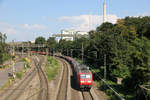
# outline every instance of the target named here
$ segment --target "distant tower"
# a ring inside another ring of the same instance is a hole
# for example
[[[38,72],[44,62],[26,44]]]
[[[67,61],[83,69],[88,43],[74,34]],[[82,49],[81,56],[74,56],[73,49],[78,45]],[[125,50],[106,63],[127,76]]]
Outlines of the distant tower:
[[[105,23],[107,21],[106,16],[106,4],[104,0],[103,9],[103,23]]]

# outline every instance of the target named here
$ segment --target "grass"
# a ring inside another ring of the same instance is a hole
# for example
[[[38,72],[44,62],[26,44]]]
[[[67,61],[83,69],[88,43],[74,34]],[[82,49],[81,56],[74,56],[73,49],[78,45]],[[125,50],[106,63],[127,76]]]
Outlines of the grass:
[[[16,77],[20,79],[21,79],[24,73],[24,69],[25,70],[29,68],[31,68],[30,63],[31,62],[29,58],[23,58],[22,61],[23,63],[24,61],[26,66],[23,67],[21,71],[20,69],[20,71],[16,73]]]
[[[50,56],[47,56],[47,60],[46,69],[46,73],[49,81],[52,80],[54,80],[56,76],[58,73],[59,64],[57,60],[54,58]]]
[[[16,76],[17,78],[21,79],[23,75],[23,71],[22,70],[18,72],[17,71]]]
[[[25,70],[29,68],[31,68],[30,63],[30,59],[28,58],[23,58],[22,61],[26,63],[24,64],[27,65],[23,67],[21,71],[20,69],[20,71],[16,73],[16,77],[20,79],[21,79],[24,73],[24,69]]]

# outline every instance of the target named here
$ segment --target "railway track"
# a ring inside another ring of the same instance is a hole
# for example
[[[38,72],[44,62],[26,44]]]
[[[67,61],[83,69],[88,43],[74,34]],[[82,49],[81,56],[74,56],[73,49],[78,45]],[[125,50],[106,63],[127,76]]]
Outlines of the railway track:
[[[4,95],[1,95],[1,100],[18,100],[18,99],[22,94],[29,83],[34,77],[36,74],[36,68],[35,68],[29,73],[28,74],[19,84],[18,83],[16,87],[11,89],[12,88],[9,89],[5,89],[7,90],[2,93]]]
[[[42,59],[39,61],[38,62],[37,64],[35,63],[37,70],[40,82],[40,90],[37,100],[49,100],[49,94],[48,96],[49,92],[48,94],[49,89],[48,86],[48,82],[45,74],[41,67],[42,65],[43,59]],[[39,60],[38,58],[36,59]]]
[[[94,100],[94,98],[90,91],[81,91],[83,99],[84,100]]]
[[[62,59],[61,58],[57,58],[63,63],[63,75],[61,79],[61,82],[59,86],[59,90],[57,95],[56,100],[67,100],[68,84],[68,75],[69,71],[67,63]]]

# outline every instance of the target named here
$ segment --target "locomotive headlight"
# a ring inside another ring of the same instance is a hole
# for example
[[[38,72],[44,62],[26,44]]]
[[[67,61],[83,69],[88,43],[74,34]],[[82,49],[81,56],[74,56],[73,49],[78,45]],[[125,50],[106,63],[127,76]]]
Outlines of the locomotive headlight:
[[[81,83],[84,83],[84,81],[81,81]]]
[[[88,81],[88,83],[91,83],[91,81]]]

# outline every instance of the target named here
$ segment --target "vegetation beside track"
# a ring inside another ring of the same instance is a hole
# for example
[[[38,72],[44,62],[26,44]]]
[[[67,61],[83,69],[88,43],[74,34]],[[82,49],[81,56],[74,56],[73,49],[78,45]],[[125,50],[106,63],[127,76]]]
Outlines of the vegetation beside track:
[[[0,69],[1,70],[9,68],[11,65],[10,63],[9,65],[5,65],[2,67]]]
[[[27,58],[23,58],[22,61],[24,62],[24,66],[23,67],[21,71],[20,69],[20,71],[16,73],[16,77],[20,79],[21,79],[23,75],[29,67],[30,68],[32,67],[30,66],[31,60],[30,59],[26,57]]]
[[[46,69],[46,73],[49,81],[52,80],[54,80],[57,74],[58,74],[59,64],[57,60],[53,57],[49,56],[47,56],[47,60]]]

